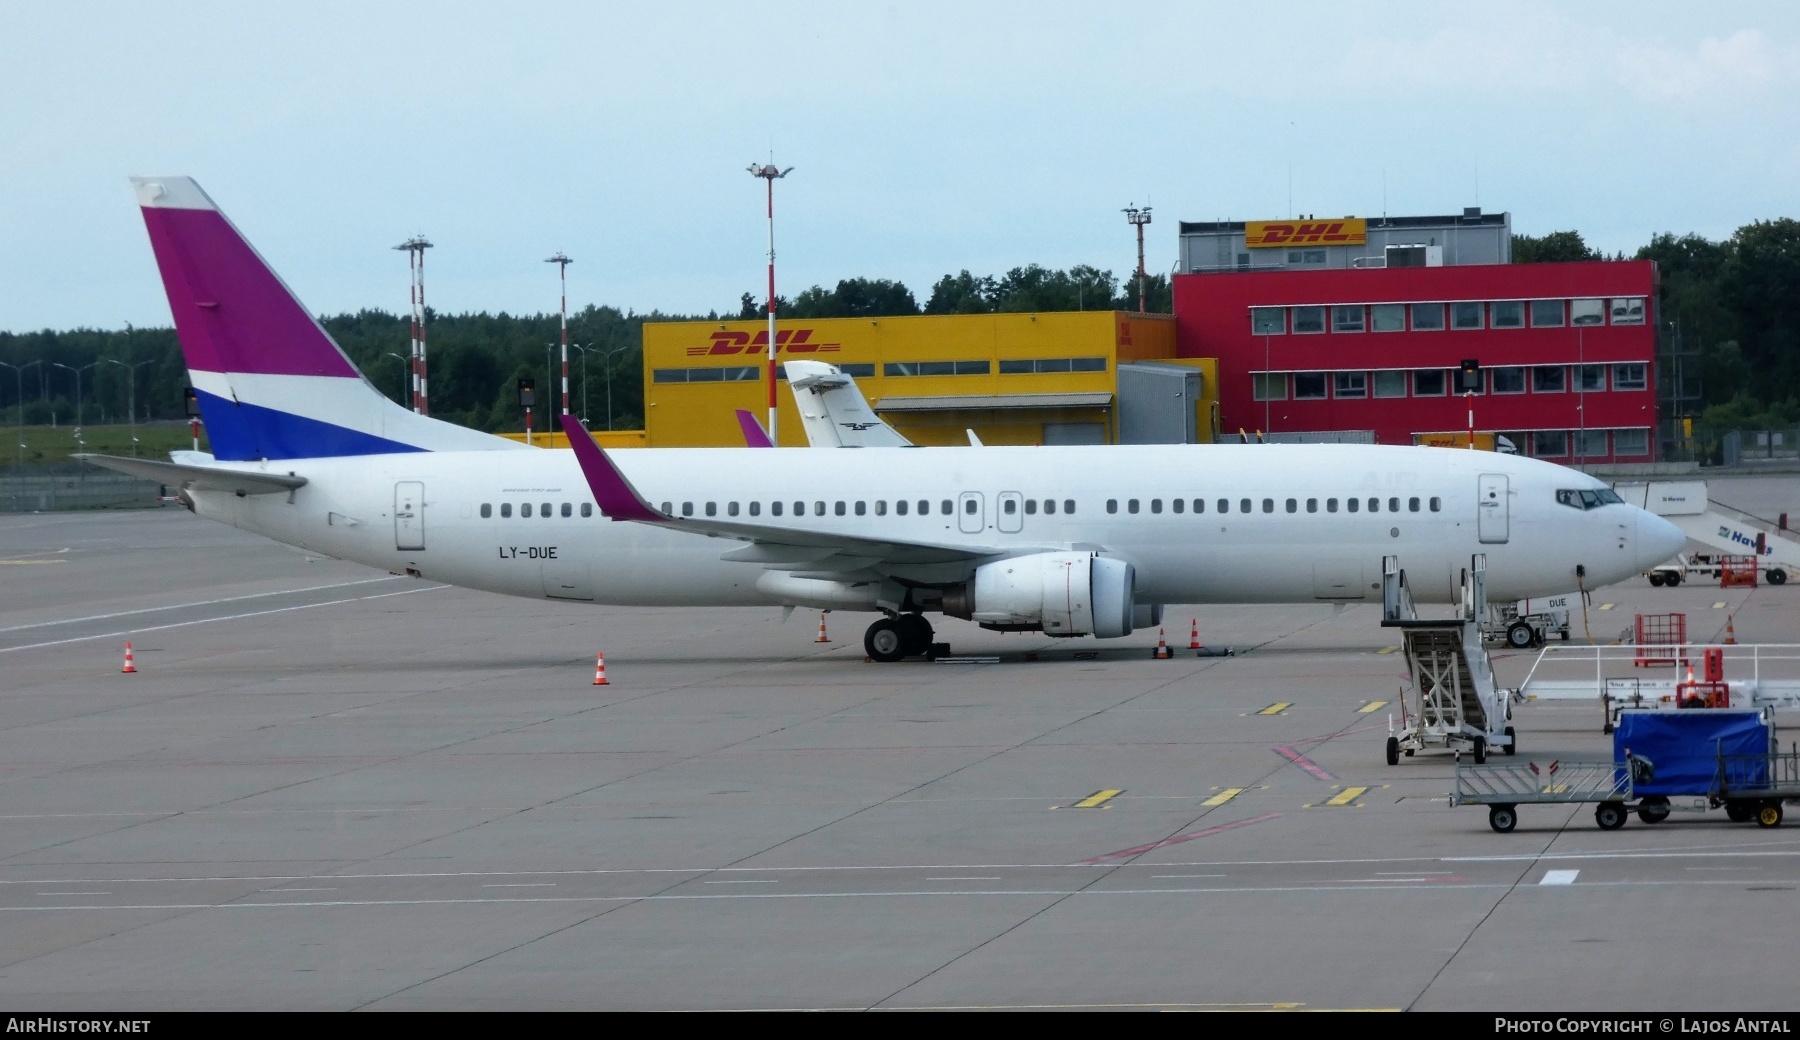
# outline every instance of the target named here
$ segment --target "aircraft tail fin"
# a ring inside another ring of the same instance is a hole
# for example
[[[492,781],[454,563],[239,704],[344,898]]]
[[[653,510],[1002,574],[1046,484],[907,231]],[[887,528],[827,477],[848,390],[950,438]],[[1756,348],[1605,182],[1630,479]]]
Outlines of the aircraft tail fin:
[[[193,179],[185,177],[132,177],[214,456],[221,461],[268,460],[446,450],[502,450],[523,445],[416,414],[390,401],[365,380],[345,354]]]
[[[784,368],[812,447],[910,447],[912,443],[877,416],[856,384],[854,377],[827,362],[785,361]]]
[[[747,446],[754,448],[766,448],[775,446],[759,421],[749,410],[737,409],[735,413]]]

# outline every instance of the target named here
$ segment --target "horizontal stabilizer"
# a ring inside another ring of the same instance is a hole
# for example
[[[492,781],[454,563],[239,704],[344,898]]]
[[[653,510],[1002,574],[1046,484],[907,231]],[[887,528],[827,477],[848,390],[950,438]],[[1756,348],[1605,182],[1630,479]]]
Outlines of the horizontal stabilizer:
[[[242,495],[284,493],[306,485],[308,479],[295,475],[239,471],[229,469],[96,454],[76,454],[75,458],[94,465],[144,479],[192,490],[230,492]]]

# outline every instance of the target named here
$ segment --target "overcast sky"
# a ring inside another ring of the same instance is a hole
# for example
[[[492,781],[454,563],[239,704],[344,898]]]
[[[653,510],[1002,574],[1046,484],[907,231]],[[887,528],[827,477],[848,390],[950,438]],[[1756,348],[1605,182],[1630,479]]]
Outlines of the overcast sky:
[[[770,157],[795,171],[776,187],[781,292],[853,276],[900,278],[921,300],[942,273],[1090,263],[1124,275],[1136,261],[1123,205],[1153,203],[1148,265],[1164,272],[1174,265],[1177,221],[1507,209],[1521,234],[1576,228],[1600,249],[1631,252],[1661,230],[1723,237],[1745,222],[1795,214],[1800,154],[1800,6],[1789,3],[1018,3],[520,4],[0,2],[0,330],[165,324],[170,320],[127,175],[192,174],[314,312],[407,308],[406,257],[389,248],[417,232],[429,236],[428,301],[440,311],[554,311],[554,250],[570,253],[570,302],[685,313],[734,308],[740,292],[761,292],[765,248],[762,186],[744,168]]]

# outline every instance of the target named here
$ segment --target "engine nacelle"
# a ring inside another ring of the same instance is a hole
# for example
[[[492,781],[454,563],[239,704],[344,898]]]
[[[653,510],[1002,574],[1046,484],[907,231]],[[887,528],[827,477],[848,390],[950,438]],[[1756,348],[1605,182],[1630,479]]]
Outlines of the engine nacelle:
[[[1041,630],[1052,636],[1094,635],[1105,639],[1131,634],[1137,613],[1133,590],[1135,575],[1132,564],[1087,552],[1051,552],[1012,558],[978,567],[972,581],[944,591],[943,608],[946,614],[975,621],[986,627],[1002,630]]]

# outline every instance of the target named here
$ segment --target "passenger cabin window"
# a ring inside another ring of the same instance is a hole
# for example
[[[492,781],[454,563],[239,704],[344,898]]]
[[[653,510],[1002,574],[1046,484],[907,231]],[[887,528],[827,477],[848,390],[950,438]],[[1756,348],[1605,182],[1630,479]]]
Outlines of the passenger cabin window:
[[[500,507],[500,516],[503,518],[510,518],[512,515],[513,508],[511,503],[502,503]],[[665,512],[668,510],[665,504]]]
[[[480,515],[483,519],[492,517],[492,507],[491,503],[483,503],[480,508]]]
[[[1326,510],[1329,514],[1338,512],[1339,502],[1335,497],[1326,499]]]
[[[1116,499],[1108,499],[1106,505],[1106,511],[1110,514],[1116,514],[1118,511],[1118,503]]]
[[[1274,500],[1269,498],[1262,499],[1262,511],[1265,513],[1270,513],[1274,512]]]
[[[738,516],[740,511],[739,503],[734,501],[727,504],[727,514],[730,516]]]
[[[814,506],[814,515],[818,516],[822,516],[826,515],[827,505],[825,501],[815,501]]]
[[[1163,504],[1161,499],[1152,499],[1150,505],[1150,511],[1154,514],[1161,514]]]
[[[552,514],[552,504],[548,502],[542,502],[540,509],[540,516],[543,518],[550,518]]]
[[[691,502],[683,502],[681,511],[683,516],[694,516],[694,504]],[[527,511],[524,515],[530,515]]]
[[[860,516],[866,515],[866,503],[862,501],[857,501],[854,505],[854,514]]]
[[[945,499],[941,501],[941,513],[944,515],[950,515],[954,513],[954,506],[952,500]]]
[[[593,504],[588,502],[583,502],[580,506],[580,515],[585,518],[592,516],[593,508]]]
[[[1411,497],[1409,500],[1409,512],[1419,512],[1421,507],[1421,500],[1417,497]]]
[[[1309,498],[1306,502],[1306,511],[1309,513],[1316,513],[1318,510],[1318,499],[1314,498]]]
[[[1441,498],[1437,497],[1432,497],[1430,500],[1430,511],[1437,512],[1441,510]]]
[[[1127,511],[1131,514],[1137,514],[1139,511],[1139,500],[1134,498],[1127,501]]]
[[[707,502],[705,505],[705,515],[709,516],[709,517],[717,515],[717,504],[713,502]]]
[[[1293,513],[1297,512],[1297,500],[1292,498],[1285,499],[1285,511],[1288,513]]]
[[[887,502],[884,500],[877,500],[874,504],[875,515],[882,516],[887,514]]]
[[[759,502],[753,501],[748,504],[748,511],[750,516],[759,516],[761,512],[761,506]]]
[[[1073,514],[1076,510],[1075,500],[1070,499],[1063,502],[1063,512],[1066,514]]]
[[[1359,511],[1360,505],[1360,499],[1354,498],[1348,498],[1346,501],[1346,507],[1348,512],[1355,513]]]
[[[964,513],[971,515],[977,513],[978,503],[974,498],[970,498],[964,504]]]
[[[780,501],[773,501],[770,506],[771,515],[778,517],[783,515],[783,503]]]
[[[565,502],[560,504],[560,515],[565,518],[572,516],[572,507],[571,503]]]
[[[1240,512],[1248,514],[1252,511],[1252,504],[1251,499],[1247,498],[1240,499]]]
[[[1205,512],[1205,500],[1200,498],[1193,499],[1193,512],[1199,514]]]
[[[528,518],[532,516],[532,503],[521,503],[520,512],[521,518]]]
[[[1015,501],[1011,499],[1006,499],[1001,502],[1002,508],[1002,512],[1007,515],[1015,515],[1017,511],[1017,506]],[[970,505],[974,505],[971,501]]]
[[[834,506],[834,511],[835,515],[840,516],[846,515],[846,503],[843,501],[837,501]]]
[[[1222,498],[1217,501],[1217,511],[1222,514],[1229,514],[1229,499]]]
[[[1170,504],[1173,512],[1178,514],[1183,513],[1185,506],[1185,500],[1179,499],[1173,499]]]
[[[908,515],[909,508],[909,504],[908,500],[897,500],[895,504],[895,510],[897,515],[903,516]]]
[[[1395,497],[1390,497],[1388,500],[1388,505],[1387,507],[1389,512],[1396,512],[1400,511],[1399,498]]]

